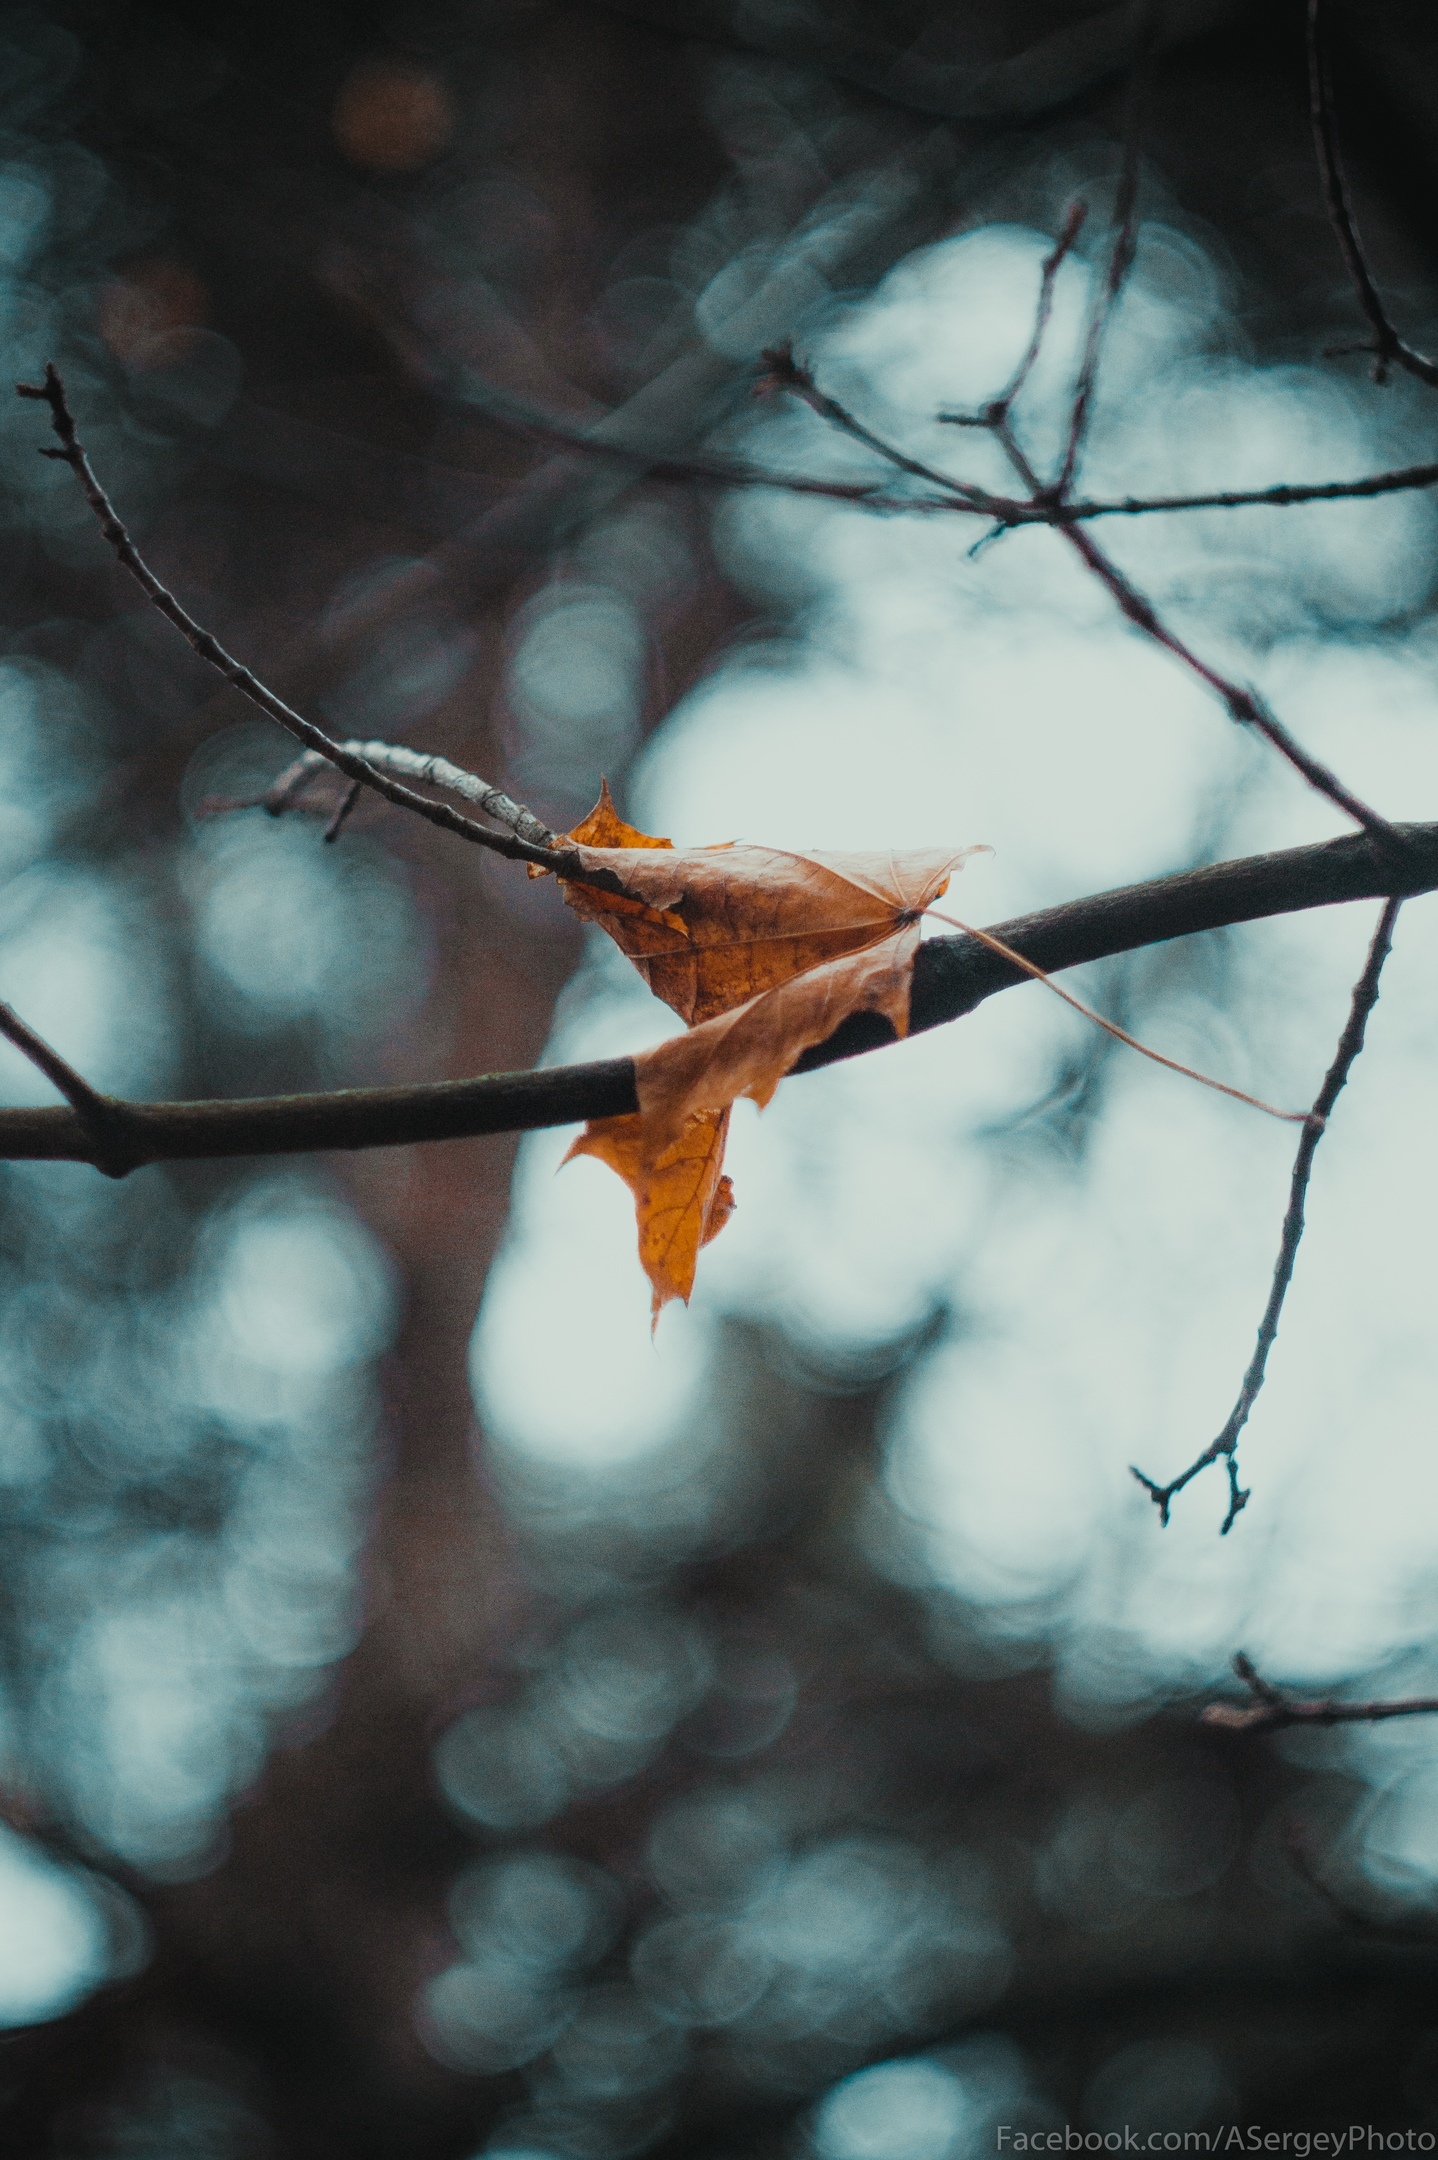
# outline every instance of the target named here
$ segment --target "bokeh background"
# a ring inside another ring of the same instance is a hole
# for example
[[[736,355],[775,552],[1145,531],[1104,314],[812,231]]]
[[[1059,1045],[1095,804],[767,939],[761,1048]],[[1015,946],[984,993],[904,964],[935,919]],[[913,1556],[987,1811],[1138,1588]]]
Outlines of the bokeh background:
[[[1368,1048],[1321,1156],[1297,1285],[1243,1462],[1254,1501],[1225,1541],[1218,1479],[1186,1493],[1165,1533],[1126,1467],[1176,1471],[1221,1424],[1250,1350],[1285,1197],[1292,1133],[1129,1057],[1033,985],[928,1038],[797,1081],[735,1127],[738,1214],[651,1345],[627,1195],[560,1133],[303,1161],[152,1167],[116,1185],[79,1166],[4,1165],[0,1251],[0,2146],[19,2160],[622,2160],[633,2154],[963,2160],[1011,2128],[1438,2127],[1438,1734],[1424,1721],[1255,1742],[1198,1724],[1241,1646],[1277,1681],[1387,1695],[1434,1689],[1433,906],[1407,907]],[[513,439],[492,422],[488,385],[670,454],[705,446],[838,477],[870,469],[811,414],[752,394],[758,352],[792,335],[832,389],[913,450],[996,480],[985,445],[936,421],[994,392],[1026,341],[1043,254],[1076,192],[1093,207],[1019,420],[1035,456],[1052,460],[1116,181],[1127,69],[1151,46],[1137,265],[1109,341],[1085,481],[1112,494],[1335,477],[1433,455],[1435,393],[1326,354],[1356,331],[1307,146],[1301,7],[840,0],[147,9],[113,0],[0,14],[0,291],[8,375],[61,363],[93,457],[157,569],[232,648],[334,732],[410,740],[503,782],[559,827],[585,812],[606,772],[631,818],[675,838],[834,846],[987,841],[953,896],[978,921],[1337,828],[1328,811],[1119,619],[1050,534],[1018,532],[971,558],[972,527],[762,494],[719,497]],[[0,406],[0,992],[102,1087],[138,1095],[230,1095],[460,1075],[635,1050],[670,1024],[621,960],[586,943],[550,887],[372,804],[327,848],[315,820],[197,815],[279,771],[289,746],[206,672],[112,564],[32,405]],[[1438,817],[1432,502],[1379,502],[1136,522],[1106,538],[1174,621],[1393,817]],[[1369,906],[1190,940],[1087,971],[1078,988],[1167,1051],[1284,1103],[1312,1098],[1372,926]],[[1425,9],[1333,6],[1343,124],[1377,265],[1410,336],[1434,334],[1438,50]],[[4,1049],[4,1099],[49,1100],[44,1082]]]

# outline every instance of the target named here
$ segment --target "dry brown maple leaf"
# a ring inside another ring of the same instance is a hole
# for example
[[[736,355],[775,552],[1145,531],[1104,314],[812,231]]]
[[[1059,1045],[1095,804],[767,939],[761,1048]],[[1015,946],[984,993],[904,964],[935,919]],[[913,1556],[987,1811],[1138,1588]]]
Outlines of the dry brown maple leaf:
[[[634,1193],[640,1262],[652,1283],[654,1320],[666,1302],[677,1296],[687,1301],[692,1286],[698,1250],[722,1230],[734,1208],[733,1187],[722,1167],[731,1111],[707,1109],[687,1119],[675,1143],[656,1152],[643,1113],[591,1121],[569,1150],[565,1160],[587,1153],[605,1162],[622,1177]]]
[[[682,850],[623,823],[605,786],[594,812],[569,835],[586,867],[610,871],[622,890],[561,881],[569,906],[610,933],[655,992],[688,1023],[688,1032],[635,1057],[638,1113],[590,1123],[569,1154],[595,1154],[622,1175],[635,1195],[641,1261],[653,1286],[655,1318],[668,1300],[690,1296],[698,1251],[726,1222],[734,1201],[722,1164],[731,1104],[742,1093],[763,1106],[802,1052],[860,1009],[881,1012],[903,1036],[922,912],[946,890],[951,875],[973,848],[802,854],[745,844]]]

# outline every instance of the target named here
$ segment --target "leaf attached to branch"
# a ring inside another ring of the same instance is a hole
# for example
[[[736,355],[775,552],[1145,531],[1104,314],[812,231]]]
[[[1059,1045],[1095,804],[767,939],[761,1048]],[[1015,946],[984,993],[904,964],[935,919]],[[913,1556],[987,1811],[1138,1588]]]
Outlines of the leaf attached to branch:
[[[686,1120],[676,1141],[656,1152],[643,1113],[591,1121],[566,1154],[565,1162],[586,1153],[608,1163],[634,1192],[640,1259],[653,1288],[655,1319],[664,1304],[676,1296],[687,1300],[693,1281],[698,1250],[722,1230],[734,1207],[732,1182],[721,1170],[731,1110],[705,1110]]]
[[[880,1012],[903,1037],[922,914],[973,848],[802,854],[743,843],[683,851],[622,823],[605,788],[594,812],[570,836],[587,868],[608,870],[620,890],[562,880],[567,904],[612,936],[656,993],[684,1019],[689,1031],[635,1057],[639,1113],[591,1123],[569,1153],[597,1155],[625,1178],[635,1196],[641,1259],[653,1287],[655,1318],[668,1300],[690,1296],[698,1251],[726,1222],[734,1201],[721,1167],[731,1105],[742,1094],[764,1105],[804,1050],[825,1039],[855,1011]]]

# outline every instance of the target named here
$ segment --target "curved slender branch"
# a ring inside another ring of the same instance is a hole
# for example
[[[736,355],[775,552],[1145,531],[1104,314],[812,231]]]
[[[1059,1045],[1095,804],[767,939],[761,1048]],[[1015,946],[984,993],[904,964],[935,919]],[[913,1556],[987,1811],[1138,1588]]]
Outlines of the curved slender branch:
[[[377,1147],[529,1130],[633,1112],[637,1107],[632,1060],[621,1057],[589,1064],[420,1085],[245,1100],[132,1104],[104,1096],[105,1147],[72,1108],[0,1109],[0,1159],[59,1159],[87,1162],[116,1175],[155,1161]],[[1400,827],[1402,858],[1365,834],[1199,869],[1107,892],[992,926],[990,935],[1048,973],[1205,930],[1358,899],[1438,890],[1437,823]],[[969,935],[928,940],[919,947],[910,999],[910,1032],[919,1033],[960,1018],[990,996],[1030,980],[1023,966]],[[880,1048],[896,1039],[886,1018],[858,1013],[796,1062],[795,1074]]]
[[[350,778],[449,832],[499,854],[559,871],[567,878],[616,890],[611,874],[585,868],[573,848],[543,846],[517,833],[496,833],[441,802],[435,802],[389,776],[366,758],[339,744],[273,693],[189,614],[143,560],[89,462],[67,402],[63,380],[50,362],[41,385],[16,384],[18,396],[47,403],[61,448],[40,453],[71,465],[106,540],[122,566],[135,579],[155,607],[180,631],[195,652],[253,704],[313,752]]]
[[[1162,620],[1153,604],[1099,546],[1080,522],[1052,519],[1062,536],[1111,596],[1125,618],[1190,671],[1219,698],[1233,721],[1257,730],[1315,790],[1395,851],[1400,845],[1395,827],[1347,788],[1336,773],[1309,752],[1250,687],[1225,677]],[[855,439],[905,473],[962,493],[965,486],[887,443],[818,386],[811,371],[785,346],[764,353],[763,388],[790,391],[841,433]],[[1042,510],[1060,503],[1059,483],[1046,487],[1016,436],[1008,411],[999,400],[965,422],[989,431],[1028,494],[1029,507]],[[1128,200],[1110,274],[1096,305],[1095,320],[1106,312],[1122,281],[1134,205]],[[999,535],[1010,521],[990,510],[991,528],[977,546]],[[1086,349],[1084,369],[1096,364],[1101,339]],[[1082,418],[1076,401],[1072,444],[1082,435]],[[1093,386],[1082,377],[1078,397],[1090,398]]]
[[[1057,276],[1064,262],[1075,246],[1087,217],[1087,205],[1080,199],[1071,203],[1054,246],[1042,264],[1039,294],[1029,341],[1008,381],[986,410],[984,425],[992,424],[993,420],[1006,417],[1022,391],[1039,356],[1051,316]]]
[[[1332,96],[1321,35],[1320,0],[1308,0],[1307,37],[1311,120],[1326,209],[1358,301],[1373,331],[1373,343],[1359,348],[1372,353],[1374,379],[1381,383],[1394,363],[1429,386],[1438,386],[1438,363],[1405,342],[1389,317],[1377,289],[1362,246],[1349,193],[1333,113]]]
[[[1378,999],[1379,984],[1402,900],[1397,896],[1388,898],[1369,947],[1364,967],[1353,989],[1347,1021],[1321,1088],[1306,1119],[1291,1175],[1290,1193],[1269,1293],[1255,1343],[1235,1404],[1220,1432],[1186,1469],[1167,1482],[1159,1482],[1132,1465],[1132,1474],[1158,1507],[1161,1525],[1167,1527],[1175,1497],[1208,1466],[1223,1459],[1229,1484],[1229,1504],[1220,1534],[1227,1535],[1252,1494],[1239,1483],[1238,1442],[1265,1381],[1268,1358],[1276,1337],[1305,1225],[1305,1205],[1314,1159],[1334,1106],[1363,1047],[1367,1022]]]
[[[955,505],[992,518],[1004,499],[914,457],[879,436],[848,409],[821,389],[809,367],[796,359],[791,345],[786,343],[761,354],[762,373],[757,384],[761,394],[784,390],[794,395],[839,432],[862,445],[906,477],[923,480],[942,489],[954,498]]]
[[[1190,671],[1220,699],[1234,723],[1253,727],[1274,747],[1316,792],[1320,793],[1374,837],[1393,850],[1399,849],[1398,829],[1350,791],[1331,769],[1306,750],[1252,688],[1226,677],[1183,640],[1160,617],[1152,603],[1081,525],[1067,524],[1059,528],[1080,559],[1106,589],[1125,618]],[[1048,492],[1018,440],[1007,416],[986,423],[1034,502],[1044,500]]]
[[[1107,333],[1136,255],[1138,224],[1137,212],[1141,123],[1148,71],[1141,62],[1131,74],[1126,102],[1123,157],[1112,223],[1114,236],[1108,266],[1089,315],[1084,347],[1072,400],[1068,434],[1061,467],[1047,494],[1058,502],[1067,499],[1076,476],[1093,409],[1100,360]],[[1041,341],[1043,331],[1036,324],[1036,335]]]
[[[988,931],[966,924],[948,912],[931,906],[924,913],[958,929],[1021,967],[1024,973],[1046,985],[1058,997],[1113,1038],[1139,1053],[1145,1058],[1208,1089],[1245,1104],[1281,1122],[1308,1123],[1311,1112],[1285,1110],[1153,1049],[1056,983],[1049,974]]]

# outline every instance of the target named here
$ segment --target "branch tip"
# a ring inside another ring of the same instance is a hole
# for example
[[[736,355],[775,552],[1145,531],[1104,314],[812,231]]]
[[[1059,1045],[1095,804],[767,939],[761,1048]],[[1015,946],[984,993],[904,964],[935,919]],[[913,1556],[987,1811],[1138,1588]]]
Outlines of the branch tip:
[[[1380,385],[1386,382],[1393,363],[1431,387],[1438,387],[1438,363],[1406,342],[1387,313],[1361,241],[1338,136],[1329,71],[1322,33],[1320,0],[1309,0],[1306,32],[1311,126],[1325,205],[1357,302],[1371,326],[1372,338],[1347,349],[1368,351],[1373,355],[1372,380]]]
[[[1337,1100],[1364,1045],[1367,1021],[1377,1001],[1382,969],[1391,950],[1393,932],[1402,903],[1401,897],[1388,897],[1373,935],[1362,971],[1352,991],[1348,1016],[1331,1062],[1312,1107],[1306,1114],[1290,1180],[1290,1191],[1269,1293],[1253,1351],[1234,1406],[1220,1434],[1165,1491],[1171,1497],[1211,1463],[1224,1458],[1229,1482],[1229,1505],[1219,1534],[1227,1536],[1252,1494],[1239,1485],[1237,1453],[1239,1439],[1265,1382],[1268,1358],[1276,1338],[1305,1225],[1306,1194],[1316,1153]],[[1142,1479],[1156,1498],[1160,1489]]]
[[[1381,1722],[1400,1717],[1438,1714],[1438,1697],[1417,1697],[1389,1700],[1343,1700],[1333,1697],[1311,1698],[1293,1697],[1264,1678],[1248,1654],[1239,1650],[1232,1660],[1233,1670],[1249,1691],[1250,1699],[1246,1704],[1212,1703],[1199,1714],[1202,1723],[1232,1730],[1271,1731],[1302,1725],[1329,1727],[1341,1724]]]

